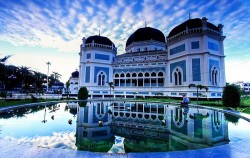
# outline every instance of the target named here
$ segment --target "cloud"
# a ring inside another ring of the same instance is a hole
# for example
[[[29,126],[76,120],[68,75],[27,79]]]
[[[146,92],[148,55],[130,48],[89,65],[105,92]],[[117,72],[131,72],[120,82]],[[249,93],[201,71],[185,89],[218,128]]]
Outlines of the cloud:
[[[75,145],[76,140],[75,136],[75,132],[55,132],[51,135],[53,136],[39,136],[32,138],[24,137],[19,139],[12,137],[5,137],[2,139],[6,140],[10,140],[15,141],[19,144],[24,144],[41,147],[46,148],[55,148],[68,149],[72,149],[76,150],[77,148]]]
[[[27,3],[24,1],[0,1],[0,36],[1,40],[9,42],[16,46],[38,46],[44,48],[54,48],[61,52],[72,53],[78,52],[82,37],[86,37],[98,34],[100,29],[101,35],[106,36],[112,40],[118,48],[118,54],[124,53],[127,38],[137,29],[144,26],[146,21],[148,26],[160,29],[167,36],[171,29],[188,19],[190,13],[192,18],[201,18],[205,16],[209,19],[207,20],[217,25],[220,23],[225,24],[224,33],[227,37],[224,43],[225,49],[225,54],[234,56],[239,52],[250,52],[249,31],[250,27],[249,23],[250,17],[249,9],[250,5],[241,1],[228,1],[230,0],[220,1],[212,0],[207,2],[203,1],[184,0],[180,1],[144,0],[127,1],[125,0],[112,1],[80,0],[56,1],[48,1],[44,2],[30,1]]]

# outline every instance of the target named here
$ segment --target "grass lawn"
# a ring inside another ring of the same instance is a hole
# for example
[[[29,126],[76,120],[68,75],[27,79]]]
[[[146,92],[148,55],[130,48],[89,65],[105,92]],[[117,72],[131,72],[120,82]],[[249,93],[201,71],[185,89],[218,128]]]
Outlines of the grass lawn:
[[[6,100],[0,100],[0,107],[10,106],[19,105],[23,104],[32,103],[32,100],[30,99],[25,99],[21,100],[10,100],[4,101]],[[243,96],[241,100],[241,107],[237,108],[238,111],[245,113],[250,114],[250,97],[248,96]],[[198,104],[201,105],[213,107],[220,108],[227,108],[222,105],[222,101],[211,101],[207,100],[209,101],[198,101]],[[163,98],[147,98],[146,100],[151,101],[155,101],[170,102],[179,103],[183,100],[179,99]],[[58,100],[56,99],[38,99],[37,102],[56,101]],[[196,104],[196,100],[192,100],[191,102],[192,104]]]
[[[245,113],[250,114],[250,97],[248,96],[244,96],[243,98],[242,96],[241,103],[241,107],[237,108],[238,111]],[[208,101],[198,101],[198,104],[201,105],[213,107],[225,109],[229,109],[228,108],[223,106],[222,103],[222,101],[220,100],[215,101],[211,101],[207,100]],[[167,98],[169,99],[161,98],[147,98],[146,100],[151,101],[155,101],[170,102],[174,102],[179,103],[183,100],[181,99],[173,99]],[[191,102],[192,104],[196,104],[196,100],[192,100]]]

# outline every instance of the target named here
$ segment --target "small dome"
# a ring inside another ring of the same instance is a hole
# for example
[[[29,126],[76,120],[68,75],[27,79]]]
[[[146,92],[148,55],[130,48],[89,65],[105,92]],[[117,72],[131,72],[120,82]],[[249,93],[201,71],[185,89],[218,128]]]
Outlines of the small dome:
[[[126,47],[133,43],[133,42],[137,42],[151,40],[155,40],[160,42],[164,42],[165,44],[165,37],[163,33],[159,30],[154,28],[148,27],[143,27],[145,28],[140,28],[133,33],[128,39],[126,43]]]
[[[187,29],[197,28],[201,28],[202,26],[202,19],[198,18],[194,18],[196,19],[190,19],[177,26],[171,30],[167,38],[173,37],[173,36],[186,30],[186,26],[189,28]],[[216,31],[220,31],[218,30],[220,29],[211,23],[207,22],[207,27]]]
[[[73,73],[72,71],[71,77],[74,78],[78,78],[79,76],[79,71],[74,71]]]
[[[109,38],[97,35],[93,35],[95,36],[90,36],[87,38],[85,43],[88,44],[92,43],[92,42],[94,39],[94,43],[106,45],[112,46],[113,45],[115,47],[114,43],[109,39]]]

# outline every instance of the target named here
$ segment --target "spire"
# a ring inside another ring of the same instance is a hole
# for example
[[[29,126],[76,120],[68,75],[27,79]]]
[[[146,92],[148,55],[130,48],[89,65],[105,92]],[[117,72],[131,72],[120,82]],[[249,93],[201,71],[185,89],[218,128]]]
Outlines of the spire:
[[[189,12],[189,21],[191,18],[191,14]]]
[[[147,27],[147,22],[145,20],[145,27]]]
[[[100,35],[100,29],[99,31],[99,37]]]

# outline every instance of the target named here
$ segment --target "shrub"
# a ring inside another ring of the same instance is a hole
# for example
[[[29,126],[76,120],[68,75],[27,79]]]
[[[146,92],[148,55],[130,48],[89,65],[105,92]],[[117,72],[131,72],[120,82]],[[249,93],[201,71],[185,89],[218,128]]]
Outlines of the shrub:
[[[223,100],[223,106],[232,107],[239,107],[240,105],[240,101],[241,97],[240,99],[241,96],[239,87],[235,85],[226,85],[226,86],[223,91],[222,102]]]
[[[88,98],[88,91],[86,87],[81,87],[78,92],[78,99],[81,100],[87,100]]]

